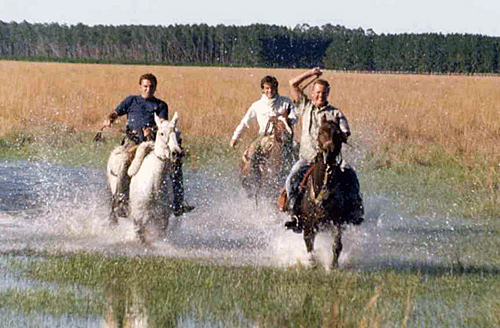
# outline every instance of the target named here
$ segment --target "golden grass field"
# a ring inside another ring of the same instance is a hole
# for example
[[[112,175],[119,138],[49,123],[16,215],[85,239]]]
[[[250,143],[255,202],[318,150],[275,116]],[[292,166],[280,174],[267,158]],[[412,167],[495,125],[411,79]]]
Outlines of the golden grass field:
[[[251,103],[260,97],[260,79],[267,74],[275,75],[280,82],[280,94],[289,96],[288,79],[305,70],[284,69],[193,67],[143,66],[46,63],[0,61],[0,135],[5,135],[15,130],[28,128],[32,125],[56,123],[81,131],[94,131],[100,127],[105,117],[126,95],[138,93],[138,78],[142,73],[153,72],[158,78],[157,96],[168,102],[171,113],[178,111],[181,118],[181,129],[185,135],[230,135]],[[478,153],[489,154],[492,161],[497,163],[500,150],[500,76],[468,76],[381,74],[366,74],[326,71],[323,77],[332,83],[331,103],[341,108],[351,123],[354,137],[358,128],[373,132],[372,136],[382,136],[378,141],[382,145],[411,145],[419,147],[437,145],[449,152],[473,155]]]

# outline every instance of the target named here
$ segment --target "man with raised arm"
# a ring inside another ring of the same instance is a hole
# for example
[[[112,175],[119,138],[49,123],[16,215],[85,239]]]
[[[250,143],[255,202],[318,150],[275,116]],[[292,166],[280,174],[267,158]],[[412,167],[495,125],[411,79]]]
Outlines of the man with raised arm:
[[[299,191],[299,185],[305,174],[311,165],[319,149],[318,140],[318,135],[322,117],[325,115],[327,120],[337,120],[345,142],[351,134],[348,121],[342,112],[328,102],[328,98],[330,91],[330,85],[328,81],[319,78],[322,74],[321,68],[316,67],[301,74],[293,78],[289,81],[292,98],[296,104],[297,115],[302,116],[302,124],[299,155],[299,159],[293,166],[286,180],[285,186],[287,197],[287,205],[286,209],[292,214],[292,220],[285,223],[286,227],[300,233],[302,230],[302,226],[298,219],[299,211],[298,197]],[[362,205],[361,196],[359,192],[359,183],[353,170],[351,168],[353,184],[351,199],[356,203],[355,210],[352,214],[354,221],[361,220],[364,213]],[[309,99],[304,93],[300,86],[302,82],[312,77],[316,78],[312,85],[312,90]],[[346,166],[343,162],[341,167],[346,168]]]

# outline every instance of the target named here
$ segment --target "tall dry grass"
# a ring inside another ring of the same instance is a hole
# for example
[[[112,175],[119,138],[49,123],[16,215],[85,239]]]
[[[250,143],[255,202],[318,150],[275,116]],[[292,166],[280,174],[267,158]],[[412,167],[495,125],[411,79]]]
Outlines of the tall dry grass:
[[[274,74],[280,82],[280,94],[289,95],[288,80],[304,70],[281,69],[143,66],[43,63],[0,61],[0,134],[4,135],[16,128],[28,128],[34,124],[55,123],[81,130],[96,130],[110,111],[127,95],[138,93],[138,77],[145,72],[152,72],[160,79],[156,95],[168,102],[171,112],[179,111],[183,133],[189,135],[230,135],[250,104],[260,97],[259,82],[263,75]],[[500,134],[500,76],[461,76],[361,74],[327,71],[323,76],[332,83],[331,102],[342,109],[350,120],[354,131],[362,126],[373,132],[382,143],[423,146],[434,144],[442,146],[450,152],[499,154]]]

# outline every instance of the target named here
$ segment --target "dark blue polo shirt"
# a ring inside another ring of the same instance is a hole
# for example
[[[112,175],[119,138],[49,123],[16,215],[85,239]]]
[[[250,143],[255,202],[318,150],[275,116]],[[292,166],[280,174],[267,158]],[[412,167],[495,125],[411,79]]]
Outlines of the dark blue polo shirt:
[[[140,95],[132,95],[124,99],[115,110],[119,116],[127,115],[127,127],[132,130],[145,128],[146,127],[152,127],[156,126],[154,118],[155,113],[162,119],[168,119],[168,105],[163,101],[154,97],[149,98],[145,98]]]

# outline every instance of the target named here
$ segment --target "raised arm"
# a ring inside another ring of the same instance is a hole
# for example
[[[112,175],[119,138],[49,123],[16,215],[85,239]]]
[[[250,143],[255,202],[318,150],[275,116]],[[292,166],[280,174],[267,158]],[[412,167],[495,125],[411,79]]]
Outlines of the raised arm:
[[[297,101],[299,98],[304,96],[303,90],[301,89],[300,84],[307,79],[313,76],[314,76],[318,77],[322,75],[322,70],[318,67],[316,67],[303,73],[291,79],[289,82],[291,89],[291,94],[292,100]]]

